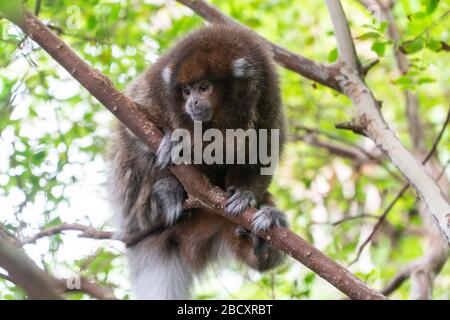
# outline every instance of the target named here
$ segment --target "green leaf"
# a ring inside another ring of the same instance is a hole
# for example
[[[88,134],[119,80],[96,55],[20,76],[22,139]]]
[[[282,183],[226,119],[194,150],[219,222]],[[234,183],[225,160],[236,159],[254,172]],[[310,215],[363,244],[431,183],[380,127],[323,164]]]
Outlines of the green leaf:
[[[419,51],[423,48],[423,39],[421,38],[417,38],[419,39],[404,42],[400,47],[401,51],[406,54],[412,54]]]
[[[304,281],[305,284],[311,284],[314,280],[316,278],[316,274],[311,272],[312,273],[309,273],[305,276]]]
[[[426,44],[426,47],[431,50],[437,52],[441,50],[442,50],[443,46],[442,42],[431,39],[429,39]]]
[[[335,49],[331,50],[328,55],[328,62],[335,62],[337,60],[338,56],[338,51],[336,47]]]
[[[368,32],[362,35],[357,37],[356,39],[361,40],[374,39],[378,39],[381,35],[379,33],[375,32]]]
[[[439,1],[440,0],[428,0],[427,6],[426,9],[426,13],[429,15],[433,13],[436,9],[438,5]]]
[[[423,84],[436,82],[436,79],[435,79],[431,77],[423,77],[418,80],[418,84]]]
[[[393,81],[395,85],[396,84],[400,86],[404,89],[410,89],[414,87],[414,83],[410,76],[406,75],[404,75]]]
[[[32,159],[32,163],[35,165],[40,165],[45,159],[47,155],[46,149],[41,151],[37,152],[33,154]]]
[[[57,217],[53,219],[47,223],[44,227],[47,228],[62,224],[62,221],[60,217]]]
[[[372,45],[371,50],[372,50],[380,57],[384,56],[385,51],[386,47],[386,43],[384,42],[374,42]]]
[[[425,12],[421,11],[415,13],[410,15],[409,18],[412,20],[420,20],[426,17],[428,15]]]
[[[385,21],[381,22],[379,29],[379,33],[382,34],[383,34],[387,31],[389,24],[389,22],[388,21]]]

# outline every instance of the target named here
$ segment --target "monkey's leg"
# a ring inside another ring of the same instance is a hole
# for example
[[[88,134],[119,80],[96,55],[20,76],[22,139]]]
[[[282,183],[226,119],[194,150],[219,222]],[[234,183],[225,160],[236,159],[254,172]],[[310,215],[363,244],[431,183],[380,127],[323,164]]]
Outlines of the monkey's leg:
[[[183,211],[183,203],[186,197],[186,193],[182,185],[175,177],[170,175],[164,178],[157,180],[154,185],[151,194],[151,207],[152,215],[157,215],[162,217],[166,226],[170,226],[174,224],[181,215]]]
[[[112,165],[110,180],[110,194],[116,210],[117,222],[121,225],[117,228],[124,234],[147,230],[164,225],[172,225],[182,213],[182,204],[186,196],[184,189],[177,179],[173,176],[169,170],[159,168],[155,165],[156,155],[145,145],[124,127],[120,125],[118,133],[117,144],[113,152]]]
[[[171,243],[176,245],[184,262],[195,274],[201,273],[210,262],[221,260],[225,262],[230,253],[235,257],[257,270],[261,271],[265,271],[279,265],[283,260],[284,254],[270,245],[267,241],[222,217],[203,209],[195,209],[190,216],[183,216],[179,222],[174,226],[171,236]]]
[[[224,230],[225,238],[228,239],[229,245],[236,257],[258,271],[265,271],[273,268],[279,265],[283,262],[285,255],[284,253],[275,248],[268,242],[254,233],[246,230],[243,226],[233,226],[232,230]],[[264,225],[261,227],[268,228],[273,225],[278,225],[287,226],[287,222],[284,214],[280,212],[280,215],[274,219],[274,215],[278,215],[279,210],[274,208],[274,204],[271,198],[271,194],[267,191],[261,201],[264,204],[259,211],[256,212],[252,223],[255,231],[255,221]],[[277,210],[278,212],[274,212],[270,209]]]

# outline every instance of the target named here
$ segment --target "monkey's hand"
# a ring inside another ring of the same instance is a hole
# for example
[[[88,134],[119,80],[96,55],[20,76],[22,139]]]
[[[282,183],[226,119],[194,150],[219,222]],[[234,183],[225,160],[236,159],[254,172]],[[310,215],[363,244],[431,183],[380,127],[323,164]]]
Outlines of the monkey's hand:
[[[154,186],[151,195],[151,213],[156,217],[161,217],[167,226],[170,226],[174,224],[183,212],[183,202],[186,196],[186,192],[180,182],[174,177],[169,177],[157,181]]]
[[[272,226],[283,227],[288,227],[288,223],[285,214],[276,208],[269,206],[262,206],[254,215],[252,218],[252,226],[254,231],[256,232],[269,230]]]
[[[171,133],[169,130],[164,136],[160,144],[156,153],[156,157],[157,157],[156,161],[155,166],[161,169],[165,168],[166,167],[171,164],[172,150],[174,143],[171,139]]]
[[[230,215],[235,216],[239,214],[246,209],[250,207],[256,207],[257,203],[256,198],[253,192],[247,190],[243,190],[230,186],[227,190],[227,194],[228,198],[225,207],[225,213]]]

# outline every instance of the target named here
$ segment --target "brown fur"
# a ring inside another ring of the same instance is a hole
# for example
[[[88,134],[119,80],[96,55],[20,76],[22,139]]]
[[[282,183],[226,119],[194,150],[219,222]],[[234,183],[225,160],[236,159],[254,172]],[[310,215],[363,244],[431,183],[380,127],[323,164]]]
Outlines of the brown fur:
[[[232,128],[281,129],[280,146],[284,143],[284,123],[275,68],[268,52],[256,36],[246,30],[221,26],[212,26],[195,31],[181,40],[133,83],[127,94],[147,112],[150,120],[159,119],[157,124],[162,129],[185,128],[192,131],[193,123],[183,109],[183,98],[181,92],[183,85],[206,79],[215,85],[211,101],[215,108],[211,121],[203,125],[204,129],[212,127],[221,130]],[[256,245],[258,238],[235,235],[236,225],[224,218],[201,209],[195,209],[184,213],[175,224],[160,234],[147,238],[136,246],[158,248],[161,255],[177,254],[193,272],[200,272],[211,262],[216,260],[225,246],[235,257],[257,270],[266,270],[280,263],[282,255],[271,247],[259,255]],[[151,212],[150,196],[154,183],[160,179],[172,176],[167,169],[154,168],[155,155],[151,152],[126,129],[118,124],[112,152],[113,156],[113,195],[120,204],[123,232],[132,233],[161,224],[161,218]],[[272,205],[267,189],[273,177],[260,175],[260,164],[254,165],[202,165],[198,166],[215,184],[224,189],[233,186],[252,191],[256,196],[258,203]],[[232,62],[242,57],[252,63],[252,76],[243,78],[232,77]],[[170,84],[164,83],[161,75],[167,66],[171,67]]]

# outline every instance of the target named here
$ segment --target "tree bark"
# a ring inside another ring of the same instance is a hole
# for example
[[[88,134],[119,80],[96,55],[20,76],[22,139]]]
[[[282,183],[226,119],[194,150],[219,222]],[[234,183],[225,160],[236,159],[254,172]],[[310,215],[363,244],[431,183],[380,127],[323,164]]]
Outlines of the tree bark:
[[[16,247],[9,242],[6,238],[0,235],[0,266],[8,272],[8,276],[10,280],[19,286],[24,289],[30,299],[43,300],[61,300],[62,298],[58,292],[55,284],[47,273],[38,268],[34,262]]]

